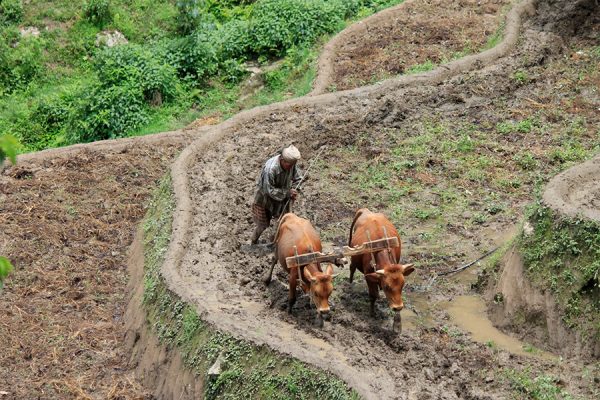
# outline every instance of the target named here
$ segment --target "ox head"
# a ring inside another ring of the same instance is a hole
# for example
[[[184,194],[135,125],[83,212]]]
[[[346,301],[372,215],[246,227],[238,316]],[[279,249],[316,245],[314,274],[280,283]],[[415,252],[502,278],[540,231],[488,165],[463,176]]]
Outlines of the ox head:
[[[328,300],[333,290],[333,266],[329,263],[324,273],[318,272],[311,274],[308,268],[304,268],[304,276],[310,283],[310,296],[316,307],[319,314],[328,314],[330,310]]]
[[[369,282],[376,283],[381,287],[385,294],[391,309],[398,312],[403,309],[404,306],[402,296],[402,290],[405,283],[405,277],[411,274],[414,270],[413,264],[393,264],[373,273],[366,274],[365,277]]]

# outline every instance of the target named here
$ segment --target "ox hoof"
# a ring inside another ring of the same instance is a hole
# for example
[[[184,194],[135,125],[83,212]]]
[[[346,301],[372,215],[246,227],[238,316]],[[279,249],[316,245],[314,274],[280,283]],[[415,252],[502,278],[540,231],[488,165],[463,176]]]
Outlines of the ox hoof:
[[[397,314],[394,318],[393,322],[392,329],[394,333],[401,334],[402,332],[402,320],[399,314]]]
[[[324,324],[323,318],[319,316],[317,316],[314,322],[315,327],[319,328],[323,328]]]

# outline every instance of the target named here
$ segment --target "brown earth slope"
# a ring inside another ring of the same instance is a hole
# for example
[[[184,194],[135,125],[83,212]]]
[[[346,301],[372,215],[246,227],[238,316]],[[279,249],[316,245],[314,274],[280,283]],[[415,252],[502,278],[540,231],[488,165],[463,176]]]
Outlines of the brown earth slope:
[[[0,335],[3,339],[0,355],[0,391],[8,393],[1,399],[26,399],[103,398],[108,399],[143,398],[145,392],[135,380],[128,366],[129,357],[123,342],[125,332],[123,315],[128,295],[125,290],[128,278],[126,269],[127,251],[139,222],[144,215],[146,202],[175,155],[191,140],[191,135],[175,133],[147,138],[136,138],[48,151],[21,157],[16,167],[6,169],[0,177],[0,251],[15,263],[15,271],[8,281],[0,300]]]
[[[488,43],[492,46],[501,38],[501,24],[510,1],[506,0],[487,0],[483,1],[457,0],[450,1],[444,0],[414,1],[410,0],[392,10],[384,12],[384,16],[371,23],[357,24],[351,27],[343,35],[343,40],[334,51],[333,60],[333,73],[328,86],[328,90],[343,90],[355,88],[399,74],[422,71],[465,55],[477,52]]]

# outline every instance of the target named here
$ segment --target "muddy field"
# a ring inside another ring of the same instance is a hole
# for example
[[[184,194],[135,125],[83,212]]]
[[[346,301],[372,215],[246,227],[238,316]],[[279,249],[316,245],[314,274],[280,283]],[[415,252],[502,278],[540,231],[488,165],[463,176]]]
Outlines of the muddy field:
[[[571,29],[557,23],[551,30],[545,21],[547,14],[565,12],[556,2],[553,8],[543,8],[543,13],[527,24],[517,49],[491,66],[475,72],[459,75],[440,85],[346,94],[333,104],[301,105],[244,123],[225,140],[198,155],[190,172],[193,217],[191,237],[178,273],[193,293],[189,295],[210,321],[241,336],[318,363],[342,376],[368,398],[507,398],[512,394],[510,381],[503,378],[503,371],[528,367],[535,373],[559,376],[566,391],[590,399],[598,393],[593,374],[583,377],[584,363],[514,354],[470,340],[464,330],[457,329],[443,305],[470,291],[471,277],[430,282],[435,273],[447,270],[479,255],[501,240],[518,220],[525,205],[533,200],[535,189],[558,171],[593,153],[596,143],[599,104],[596,50],[599,21],[595,17],[584,19],[573,37]],[[250,206],[254,181],[264,159],[284,143],[295,142],[308,160],[323,146],[327,147],[295,211],[313,222],[327,239],[338,245],[345,243],[354,210],[365,206],[391,214],[406,238],[405,259],[420,267],[406,290],[406,302],[417,314],[412,327],[399,337],[389,332],[391,322],[383,301],[379,305],[379,318],[368,317],[366,289],[360,279],[352,285],[344,281],[344,273],[336,281],[333,319],[322,329],[313,328],[314,313],[306,296],[300,299],[292,316],[284,311],[286,299],[285,276],[282,272],[266,291],[259,278],[268,265],[269,257],[239,251],[251,234]],[[576,117],[582,120],[575,149],[562,149],[565,131]],[[379,167],[414,160],[416,167],[399,167],[399,174],[378,179]],[[443,159],[443,139],[450,140],[456,154],[455,160]],[[532,171],[517,157],[526,149],[536,164]],[[439,188],[454,189],[452,204],[447,206]],[[419,185],[395,197],[387,191],[406,187],[408,182]],[[445,212],[435,218],[423,218],[426,211],[438,208]],[[481,175],[469,176],[469,170],[479,165]],[[529,127],[517,128],[532,115]],[[422,137],[415,152],[412,141]],[[500,205],[487,207],[489,199]]]
[[[504,239],[537,188],[555,173],[591,155],[597,145],[599,97],[598,20],[579,13],[576,19],[571,13],[574,2],[547,1],[527,25],[518,48],[496,64],[476,72],[459,75],[441,85],[342,96],[336,104],[301,106],[252,121],[198,158],[190,172],[194,214],[192,236],[180,272],[205,318],[238,335],[289,354],[292,350],[341,376],[353,375],[352,385],[370,398],[481,399],[512,397],[512,386],[503,371],[525,369],[558,377],[558,384],[572,394],[588,399],[596,396],[598,370],[582,361],[513,354],[492,344],[477,343],[452,319],[452,300],[471,293],[470,286],[476,278],[476,268],[450,280],[432,277],[474,258]],[[190,139],[181,137],[168,141],[75,152],[21,163],[0,175],[0,252],[15,261],[16,269],[0,299],[0,307],[7,310],[0,323],[0,335],[5,339],[0,365],[1,398],[140,398],[147,394],[133,379],[122,342],[126,253],[151,191],[175,155]],[[336,280],[332,319],[320,330],[313,326],[314,311],[306,297],[301,295],[292,316],[283,311],[287,295],[285,276],[277,266],[276,280],[266,290],[259,279],[269,263],[269,256],[239,251],[250,238],[251,224],[249,209],[255,177],[267,156],[287,142],[295,142],[309,161],[320,148],[327,145],[294,210],[312,221],[329,244],[343,245],[355,209],[365,206],[390,214],[403,234],[404,259],[418,265],[405,290],[405,332],[399,337],[390,332],[391,322],[383,300],[378,303],[378,318],[370,319],[365,285],[360,274],[352,285],[346,281],[347,269]],[[440,38],[436,47],[428,40],[408,52],[421,58],[390,66],[396,69],[439,57],[440,46],[463,51],[465,41],[481,45],[494,30],[505,2],[455,2],[472,12],[456,16],[474,27],[457,35],[447,30],[423,37]],[[340,61],[336,79],[351,85],[380,78],[383,63],[400,56],[398,45],[387,57],[365,54],[360,57],[379,60],[377,66],[357,61],[366,72],[358,77]],[[461,138],[473,157],[454,154],[449,160],[440,156],[448,149],[432,145],[448,137]],[[375,42],[393,43],[397,30],[373,28]],[[577,143],[565,149],[563,131],[576,128]],[[440,11],[435,2],[414,2],[425,13]],[[400,163],[394,176],[381,176],[381,168]],[[371,35],[345,48],[370,47]],[[518,123],[535,116],[529,129]],[[483,174],[467,175],[475,164]],[[434,215],[429,211],[439,208],[444,214]],[[534,162],[535,169],[521,168]]]
[[[6,169],[0,177],[0,251],[14,262],[15,268],[0,299],[1,310],[0,335],[3,339],[0,358],[0,399],[126,398],[143,398],[146,392],[135,380],[129,366],[129,355],[123,341],[125,332],[123,316],[127,300],[127,252],[138,224],[145,212],[146,202],[175,155],[192,139],[189,135],[176,134],[157,140],[126,140],[105,146],[53,151],[27,156],[15,167]]]
[[[346,90],[366,85],[399,74],[423,71],[465,55],[477,52],[488,43],[490,47],[496,44],[501,36],[501,23],[510,4],[510,0],[488,0],[482,1],[460,0],[453,1],[441,0],[431,1],[409,1],[379,24],[370,24],[347,35],[334,56],[333,76],[328,90]]]

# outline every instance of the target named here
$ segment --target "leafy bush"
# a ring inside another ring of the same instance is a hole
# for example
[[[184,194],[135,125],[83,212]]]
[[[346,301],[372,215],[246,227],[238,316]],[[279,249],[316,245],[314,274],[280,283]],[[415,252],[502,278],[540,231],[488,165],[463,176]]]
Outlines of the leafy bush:
[[[223,25],[216,36],[217,41],[217,56],[219,60],[225,60],[235,58],[242,58],[246,56],[250,49],[251,43],[249,35],[249,25],[248,21],[242,20],[232,20]]]
[[[225,22],[236,19],[248,20],[253,7],[252,5],[257,0],[205,0],[205,12],[212,14],[221,22]]]
[[[176,4],[178,10],[177,21],[178,29],[182,34],[187,35],[195,31],[201,20],[202,11],[206,4],[204,0],[178,0]]]
[[[0,166],[6,158],[10,159],[13,164],[16,163],[16,157],[17,149],[19,145],[18,141],[11,135],[3,134],[0,138]]]
[[[163,101],[171,101],[178,93],[178,81],[175,68],[167,63],[163,57],[164,49],[129,44],[101,50],[93,66],[98,78],[97,83],[87,90],[88,94],[84,100],[71,124],[74,125],[67,134],[67,140],[72,143],[121,137],[149,122],[148,101],[160,106]]]
[[[23,6],[21,0],[0,0],[0,26],[5,25],[16,24],[22,21],[23,15]]]
[[[99,53],[94,65],[94,69],[103,88],[128,84],[140,88],[144,98],[149,101],[159,93],[162,99],[167,101],[173,98],[176,93],[178,81],[175,68],[167,63],[161,57],[157,57],[150,48],[129,44],[105,49]]]
[[[103,26],[112,20],[112,15],[110,9],[110,0],[87,0],[84,4],[84,14],[87,20],[93,24],[99,27]]]
[[[210,36],[204,33],[197,32],[186,37],[172,41],[170,45],[171,49],[170,61],[172,65],[175,65],[181,76],[189,78],[200,79],[205,78],[216,73],[218,69],[218,64],[217,53]]]
[[[245,67],[243,62],[241,60],[233,59],[228,59],[220,64],[219,70],[219,74],[222,80],[228,83],[233,84],[240,82],[242,79],[248,72]]]
[[[84,100],[77,116],[73,121],[73,126],[66,135],[69,143],[87,142],[121,137],[149,122],[148,112],[142,89],[130,83],[124,85],[105,87],[99,85],[95,86]]]
[[[286,50],[294,45],[307,43],[312,41],[321,34],[333,32],[342,25],[345,14],[345,7],[341,1],[305,0],[260,0],[255,5],[251,16],[250,25],[251,50],[257,54],[270,54],[281,55]]]
[[[18,33],[13,30],[5,30],[0,33],[0,94],[4,92],[9,93],[18,88],[26,85],[42,72],[42,48],[40,39],[34,37],[30,37],[18,39]]]

